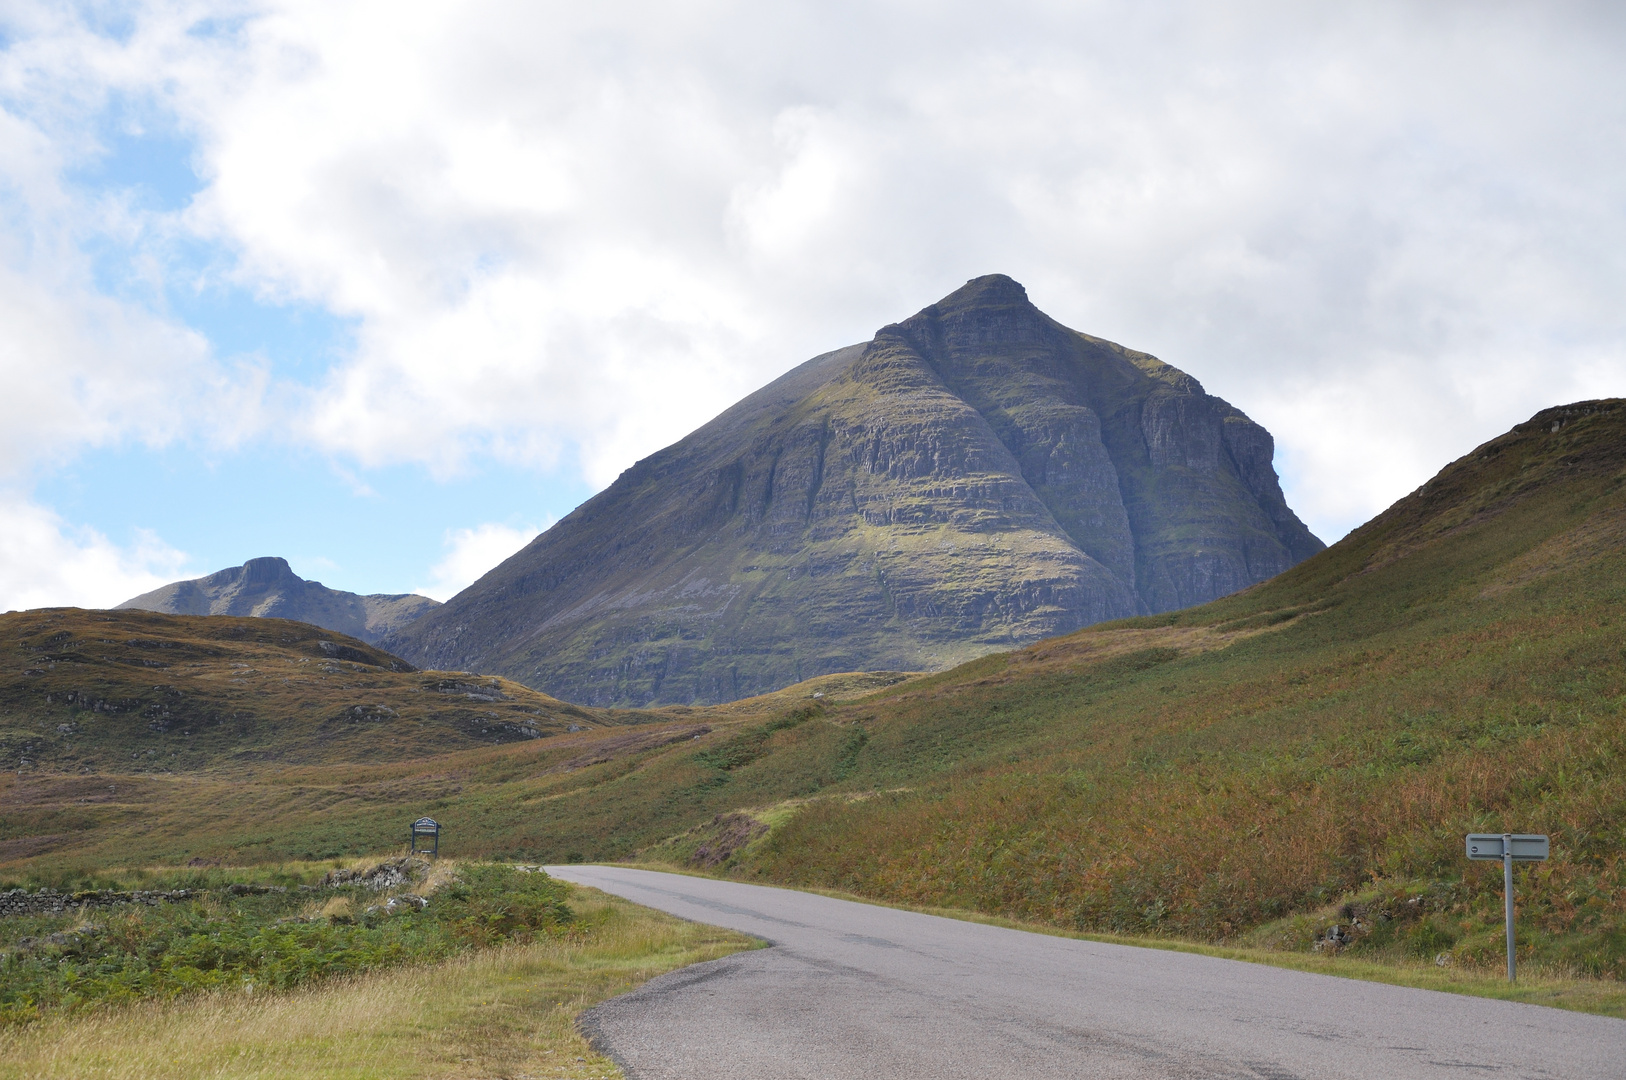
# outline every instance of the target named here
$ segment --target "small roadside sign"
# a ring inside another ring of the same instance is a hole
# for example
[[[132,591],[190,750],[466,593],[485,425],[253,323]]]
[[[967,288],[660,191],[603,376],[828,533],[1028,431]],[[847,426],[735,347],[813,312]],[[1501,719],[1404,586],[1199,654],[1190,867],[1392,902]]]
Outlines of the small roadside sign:
[[[425,816],[413,822],[410,831],[410,852],[415,855],[421,851],[438,857],[438,839],[442,826],[432,818]],[[420,848],[420,840],[424,846]]]
[[[1467,857],[1471,860],[1487,860],[1502,861],[1505,853],[1504,841],[1510,842],[1505,846],[1510,847],[1513,861],[1539,861],[1549,858],[1549,836],[1537,834],[1469,834],[1466,838]]]
[[[1466,853],[1470,860],[1502,861],[1504,870],[1504,899],[1506,930],[1507,972],[1510,983],[1515,981],[1515,926],[1512,864],[1517,861],[1540,861],[1549,858],[1549,836],[1540,834],[1468,834],[1466,838]]]

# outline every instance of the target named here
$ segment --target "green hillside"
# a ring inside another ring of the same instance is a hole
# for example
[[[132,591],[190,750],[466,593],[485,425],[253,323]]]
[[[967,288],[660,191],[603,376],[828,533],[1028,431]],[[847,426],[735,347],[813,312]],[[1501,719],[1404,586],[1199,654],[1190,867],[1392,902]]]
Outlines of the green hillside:
[[[369,853],[394,845],[407,819],[493,800],[502,812],[477,811],[477,831],[458,823],[463,850],[521,849],[528,842],[511,807],[502,807],[512,777],[539,769],[570,773],[588,763],[627,758],[723,726],[760,722],[820,693],[859,693],[900,683],[910,675],[887,672],[827,676],[775,693],[701,712],[681,707],[655,712],[579,708],[499,677],[420,670],[365,643],[311,625],[272,618],[174,615],[124,610],[43,609],[0,616],[0,868],[82,868],[202,858],[235,862]]]
[[[206,767],[239,767],[257,764],[417,759],[465,748],[531,739],[637,717],[583,710],[506,680],[442,672],[424,672],[364,642],[307,624],[272,618],[181,616],[122,610],[46,609],[0,615],[0,767],[26,774],[39,770],[77,773],[184,772]]]
[[[1551,833],[1554,859],[1520,874],[1522,938],[1532,958],[1584,973],[1626,976],[1626,608],[1626,402],[1607,400],[1549,410],[1468,455],[1341,543],[1266,583],[1203,607],[1098,627],[866,693],[864,683],[795,688],[766,702],[643,713],[644,722],[393,762],[260,767],[249,778],[222,768],[186,776],[140,775],[117,804],[75,804],[65,786],[83,781],[37,771],[0,781],[5,841],[64,836],[12,873],[50,876],[124,859],[137,836],[147,858],[271,858],[394,843],[408,814],[434,812],[453,851],[550,859],[654,858],[758,880],[832,887],[882,899],[966,908],[1066,926],[1310,949],[1327,926],[1342,925],[1353,946],[1457,964],[1495,964],[1500,946],[1500,870],[1463,861],[1464,832],[1513,830]]]
[[[1584,971],[1626,975],[1626,770],[1622,769],[1626,675],[1626,406],[1614,400],[1550,410],[1471,454],[1332,549],[1258,588],[1201,608],[1076,635],[1065,644],[1155,631],[1251,634],[1208,652],[1155,644],[1083,667],[1046,661],[1051,645],[977,663],[845,715],[865,739],[846,784],[889,793],[861,801],[822,801],[792,818],[744,862],[743,870],[778,881],[834,885],[892,899],[947,904],[1089,928],[1228,939],[1269,923],[1269,941],[1306,948],[1325,923],[1340,921],[1417,954],[1492,960],[1499,945],[1499,872],[1464,863],[1461,837],[1470,830],[1550,832],[1556,857],[1522,876],[1531,947]],[[1345,911],[1323,910],[1353,895]]]

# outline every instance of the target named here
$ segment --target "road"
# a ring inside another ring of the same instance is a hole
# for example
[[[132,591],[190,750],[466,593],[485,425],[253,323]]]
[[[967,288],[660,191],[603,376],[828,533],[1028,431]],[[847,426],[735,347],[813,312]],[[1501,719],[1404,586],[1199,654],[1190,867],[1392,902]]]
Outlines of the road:
[[[684,918],[754,934],[773,946],[667,974],[584,1015],[583,1028],[635,1080],[945,1080],[1122,1078],[1276,1080],[1433,1080],[1437,1078],[1626,1078],[1626,1021],[1545,1008],[1343,979],[1197,955],[1052,937],[766,887],[623,868],[577,865],[547,868],[550,873]]]

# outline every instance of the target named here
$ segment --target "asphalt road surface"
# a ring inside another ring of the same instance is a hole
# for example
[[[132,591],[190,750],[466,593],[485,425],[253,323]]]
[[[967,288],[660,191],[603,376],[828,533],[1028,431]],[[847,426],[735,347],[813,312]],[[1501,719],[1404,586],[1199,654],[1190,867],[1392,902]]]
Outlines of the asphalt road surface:
[[[1571,1080],[1626,1079],[1626,1021],[1538,1007],[1336,978],[1189,954],[1058,938],[771,888],[615,867],[563,866],[547,872],[694,921],[731,928],[765,939],[773,946],[673,972],[585,1014],[583,1029],[634,1080],[1046,1080],[1050,1078],[1248,1078],[1252,1080],[1410,1080],[1535,1077]]]

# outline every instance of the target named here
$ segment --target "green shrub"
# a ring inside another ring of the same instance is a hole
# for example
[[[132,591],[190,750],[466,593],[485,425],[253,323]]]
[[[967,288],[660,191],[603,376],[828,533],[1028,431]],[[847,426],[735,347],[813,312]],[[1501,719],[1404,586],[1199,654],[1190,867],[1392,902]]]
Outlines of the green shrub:
[[[298,890],[237,895],[225,890],[210,891],[188,901],[154,907],[135,905],[92,912],[87,919],[77,914],[0,920],[0,1024],[32,1021],[44,1009],[77,1008],[204,991],[286,989],[333,977],[411,962],[437,961],[460,951],[569,931],[575,918],[564,900],[567,886],[541,873],[524,873],[503,865],[482,864],[463,867],[452,883],[433,894],[422,910],[409,903],[388,911],[384,896],[353,889]],[[347,893],[367,908],[357,917],[308,917],[298,912],[324,899]]]

